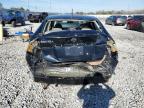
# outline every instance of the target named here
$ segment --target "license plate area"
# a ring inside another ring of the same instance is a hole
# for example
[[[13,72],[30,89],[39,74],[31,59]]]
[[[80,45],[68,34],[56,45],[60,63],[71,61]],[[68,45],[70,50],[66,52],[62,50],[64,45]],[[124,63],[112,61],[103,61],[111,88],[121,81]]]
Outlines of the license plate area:
[[[84,50],[83,46],[73,46],[69,47],[65,47],[65,55],[68,56],[77,56],[84,55]]]

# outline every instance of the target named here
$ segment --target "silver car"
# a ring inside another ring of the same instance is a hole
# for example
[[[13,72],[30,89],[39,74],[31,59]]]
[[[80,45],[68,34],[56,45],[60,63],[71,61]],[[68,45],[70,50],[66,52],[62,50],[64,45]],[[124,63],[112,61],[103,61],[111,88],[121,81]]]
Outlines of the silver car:
[[[127,17],[125,16],[120,16],[119,19],[118,17],[116,21],[117,25],[122,25],[123,27],[126,23]]]

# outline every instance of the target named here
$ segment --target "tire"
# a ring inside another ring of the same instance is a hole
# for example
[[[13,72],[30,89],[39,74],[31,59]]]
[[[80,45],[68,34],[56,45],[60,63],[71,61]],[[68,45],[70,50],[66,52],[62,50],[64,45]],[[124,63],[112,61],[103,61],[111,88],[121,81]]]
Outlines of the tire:
[[[5,22],[3,21],[2,20],[2,25],[5,26]]]
[[[12,23],[11,21],[12,27],[16,27],[16,21],[12,21]]]
[[[137,31],[142,32],[143,32],[143,28],[142,25],[140,25],[137,30]]]
[[[39,82],[40,80],[40,78],[34,76],[34,78],[33,76],[34,82]]]
[[[29,72],[30,76],[30,78],[33,79],[34,82],[39,82],[40,80],[40,78],[36,77],[35,74],[35,67],[36,63],[34,61],[34,56],[31,54],[27,53],[26,56],[26,60],[30,70],[30,74]]]
[[[38,23],[41,23],[41,20],[39,19]]]
[[[33,21],[30,21],[30,23],[33,23]]]
[[[116,23],[112,22],[112,26],[115,26],[115,24]]]
[[[130,25],[128,23],[126,27],[128,30],[131,30]]]
[[[24,21],[20,24],[23,26],[25,26],[25,22]]]
[[[125,26],[125,24],[122,24],[122,26]]]

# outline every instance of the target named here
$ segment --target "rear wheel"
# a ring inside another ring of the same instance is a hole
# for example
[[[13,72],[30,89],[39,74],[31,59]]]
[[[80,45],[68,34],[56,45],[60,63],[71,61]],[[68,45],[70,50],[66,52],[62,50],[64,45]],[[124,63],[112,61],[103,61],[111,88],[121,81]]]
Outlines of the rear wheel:
[[[5,26],[5,22],[3,21],[1,22],[3,26]]]
[[[126,27],[128,30],[131,30],[130,25],[128,23]]]
[[[14,27],[16,26],[16,21],[12,21],[11,23],[13,28]]]
[[[20,24],[23,26],[25,26],[25,22],[24,21]]]
[[[137,29],[138,30],[136,31],[143,32],[143,26],[141,24]]]
[[[115,26],[115,24],[116,23],[112,22],[112,26]]]
[[[32,23],[34,22],[30,20],[30,23]]]
[[[122,26],[125,26],[125,24],[122,24]]]

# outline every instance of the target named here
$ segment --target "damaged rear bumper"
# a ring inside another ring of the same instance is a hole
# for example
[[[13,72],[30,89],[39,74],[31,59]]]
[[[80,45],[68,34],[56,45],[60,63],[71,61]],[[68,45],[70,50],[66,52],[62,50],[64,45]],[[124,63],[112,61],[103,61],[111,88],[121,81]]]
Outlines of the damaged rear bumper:
[[[103,77],[107,77],[111,76],[114,71],[114,69],[116,65],[114,67],[113,64],[113,59],[110,57],[107,56],[99,62],[101,63],[96,65],[92,65],[93,63],[92,61],[92,64],[88,63],[81,62],[71,63],[61,63],[51,64],[46,61],[39,63],[34,67],[34,77],[39,77],[44,78],[49,77],[66,78],[83,78],[90,77],[88,78],[94,77],[98,73],[102,75]],[[109,62],[106,64],[104,63]]]

